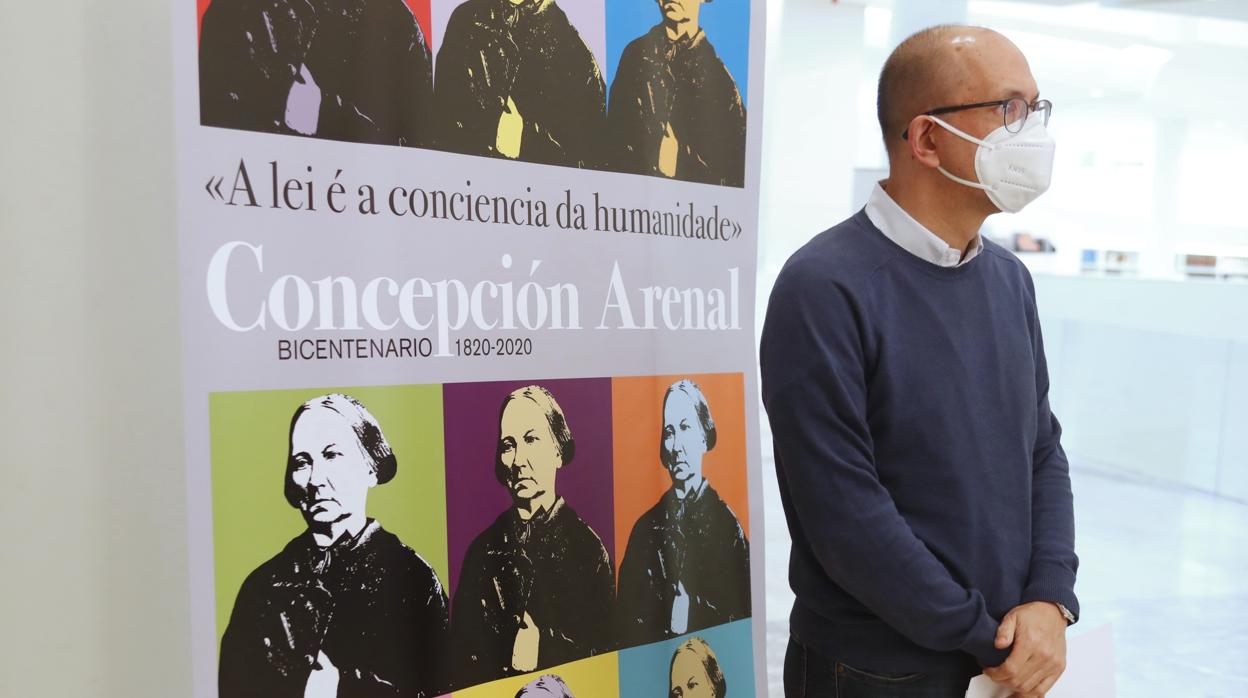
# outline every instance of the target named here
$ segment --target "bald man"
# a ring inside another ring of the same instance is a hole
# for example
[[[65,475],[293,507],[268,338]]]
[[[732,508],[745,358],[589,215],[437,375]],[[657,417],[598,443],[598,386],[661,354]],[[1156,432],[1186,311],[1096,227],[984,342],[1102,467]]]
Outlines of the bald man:
[[[1049,384],[1032,279],[1017,258],[978,234],[987,215],[1018,210],[1048,188],[1054,144],[1045,131],[1051,104],[1042,100],[1026,59],[1010,41],[987,29],[946,25],[915,34],[893,51],[880,76],[878,111],[890,162],[890,177],[878,185],[864,210],[811,240],[788,260],[771,294],[761,345],[763,397],[772,428],[779,485],[792,538],[790,581],[796,595],[784,678],[788,696],[963,696],[971,677],[983,670],[1019,697],[1044,696],[1064,670],[1066,626],[1078,617],[1072,495],[1060,427],[1048,404]]]

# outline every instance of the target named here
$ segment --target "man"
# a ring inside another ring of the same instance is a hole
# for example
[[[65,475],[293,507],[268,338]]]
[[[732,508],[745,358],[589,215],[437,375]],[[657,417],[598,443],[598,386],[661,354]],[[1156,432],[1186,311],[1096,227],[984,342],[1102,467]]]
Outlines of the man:
[[[204,13],[199,51],[201,121],[204,125],[264,132],[298,134],[341,141],[423,147],[430,139],[433,88],[431,56],[418,22],[402,0],[215,0]]]
[[[605,109],[603,79],[592,52],[555,0],[467,0],[452,12],[438,55],[435,84],[438,108],[443,116],[439,147],[457,153],[495,156],[538,163],[580,167],[595,166]]]
[[[788,260],[771,295],[761,346],[763,397],[772,427],[780,488],[792,537],[790,579],[795,595],[785,681],[789,695],[827,695],[833,683],[857,696],[963,696],[969,679],[981,669],[1019,697],[1044,696],[1064,670],[1065,629],[1078,615],[1072,496],[1059,425],[1049,409],[1047,372],[1031,277],[1017,258],[977,234],[986,217],[1001,210],[1016,211],[1048,187],[1054,145],[1044,129],[1051,105],[1042,100],[1023,54],[1004,37],[983,28],[946,26],[925,30],[904,41],[888,59],[879,79],[879,117],[890,159],[890,178],[879,184],[865,210],[816,237]]]
[[[746,119],[744,106],[735,82],[699,24],[701,5],[710,0],[657,0],[663,18],[651,30],[625,47],[611,90],[608,120],[612,170],[722,185],[743,186]]]

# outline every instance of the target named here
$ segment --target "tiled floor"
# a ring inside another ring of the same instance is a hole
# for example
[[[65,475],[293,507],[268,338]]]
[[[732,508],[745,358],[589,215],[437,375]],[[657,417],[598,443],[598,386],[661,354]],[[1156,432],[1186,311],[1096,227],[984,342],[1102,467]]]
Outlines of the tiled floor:
[[[1185,490],[1135,482],[1075,467],[1072,477],[1076,503],[1077,535],[1081,566],[1077,588],[1082,607],[1081,621],[1072,632],[1112,622],[1114,628],[1117,695],[1123,698],[1248,698],[1248,505]],[[764,461],[767,554],[767,622],[769,683],[772,698],[782,697],[781,671],[787,635],[787,615],[792,599],[785,577],[789,542],[775,484],[769,444],[765,444]]]

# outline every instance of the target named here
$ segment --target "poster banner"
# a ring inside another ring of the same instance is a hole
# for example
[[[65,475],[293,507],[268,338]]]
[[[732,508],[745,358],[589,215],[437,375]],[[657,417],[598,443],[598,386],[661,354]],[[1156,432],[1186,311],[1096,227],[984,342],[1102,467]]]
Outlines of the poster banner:
[[[195,696],[717,696],[765,695],[761,488],[754,328],[764,16],[762,0],[180,0],[173,15],[179,209]]]

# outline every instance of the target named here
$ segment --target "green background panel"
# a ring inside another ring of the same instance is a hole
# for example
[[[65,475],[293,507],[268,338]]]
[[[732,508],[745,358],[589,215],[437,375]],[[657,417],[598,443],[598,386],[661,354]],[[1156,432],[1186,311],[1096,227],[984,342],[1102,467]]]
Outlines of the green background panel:
[[[216,613],[218,646],[239,589],[246,576],[307,528],[300,513],[285,501],[283,490],[291,418],[300,403],[328,393],[341,392],[356,398],[374,415],[397,457],[398,467],[395,479],[370,491],[366,512],[432,566],[444,586],[448,579],[442,385],[426,385],[216,393],[209,395]]]

